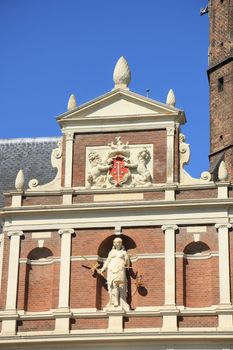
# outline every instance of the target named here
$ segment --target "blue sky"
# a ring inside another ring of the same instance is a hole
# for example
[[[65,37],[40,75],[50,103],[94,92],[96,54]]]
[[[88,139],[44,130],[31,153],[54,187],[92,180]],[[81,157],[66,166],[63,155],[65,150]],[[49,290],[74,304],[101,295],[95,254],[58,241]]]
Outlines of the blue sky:
[[[208,15],[201,17],[199,13],[200,8],[206,6],[208,0],[116,0],[0,0],[0,42],[1,46],[0,63],[0,115],[1,119],[0,138],[56,136],[61,134],[55,117],[66,110],[69,94],[74,93],[79,105],[113,89],[112,73],[116,62],[121,55],[125,56],[130,66],[132,74],[131,90],[146,96],[146,89],[150,88],[150,97],[165,103],[167,93],[171,87],[175,92],[177,102],[176,106],[185,110],[188,123],[182,128],[191,147],[191,161],[188,169],[191,174],[198,177],[202,171],[208,169],[209,137],[209,91],[206,71],[208,64]]]

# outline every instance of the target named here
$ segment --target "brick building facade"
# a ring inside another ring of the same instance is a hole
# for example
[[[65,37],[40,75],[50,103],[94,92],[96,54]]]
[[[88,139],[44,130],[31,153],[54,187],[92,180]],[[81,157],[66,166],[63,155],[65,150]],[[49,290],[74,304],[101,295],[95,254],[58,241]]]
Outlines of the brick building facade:
[[[186,121],[185,112],[175,107],[175,94],[170,90],[165,104],[139,95],[129,90],[130,68],[122,56],[114,69],[114,90],[81,106],[76,106],[75,96],[71,96],[68,105],[68,111],[57,118],[63,136],[58,141],[57,148],[52,147],[51,165],[57,169],[57,174],[42,184],[35,178],[26,183],[25,169],[20,169],[15,180],[15,189],[4,193],[4,205],[1,212],[2,224],[0,259],[1,301],[0,321],[1,325],[0,348],[46,349],[107,348],[117,349],[125,345],[129,349],[231,349],[233,342],[233,237],[232,232],[233,212],[232,161],[228,153],[232,139],[222,124],[217,131],[212,125],[211,142],[212,154],[220,149],[218,136],[223,135],[226,162],[220,156],[212,162],[213,173],[203,172],[200,179],[193,178],[183,169],[190,159],[190,149],[180,128]],[[232,22],[232,7],[229,1],[212,1],[210,10],[215,14],[211,18],[211,63],[209,71],[211,96],[211,125],[216,123],[215,104],[224,104],[224,118],[229,119],[228,109],[232,112],[230,90],[224,85],[225,100],[216,95],[216,74],[224,74],[217,69],[229,69],[215,62],[223,54],[214,49],[217,39],[215,18],[223,20],[219,7],[228,5],[228,20]],[[127,255],[128,259],[123,268],[116,267],[126,279],[114,279],[109,285],[109,264],[112,250],[117,256],[114,267]],[[121,238],[125,249],[114,246],[115,238]],[[224,83],[232,77],[232,72],[224,78]],[[122,286],[127,290],[123,297]],[[44,172],[52,171],[44,166]],[[106,265],[106,271],[100,271]]]

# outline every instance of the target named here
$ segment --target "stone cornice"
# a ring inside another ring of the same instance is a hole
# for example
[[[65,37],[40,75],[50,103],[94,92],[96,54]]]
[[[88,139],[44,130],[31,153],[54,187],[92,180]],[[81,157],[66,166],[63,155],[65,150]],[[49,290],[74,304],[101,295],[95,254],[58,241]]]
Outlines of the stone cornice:
[[[139,208],[144,210],[151,208],[171,208],[171,204],[173,209],[176,208],[202,208],[209,207],[207,208],[226,207],[233,207],[233,198],[223,199],[212,198],[210,199],[195,199],[171,201],[160,200],[156,201],[144,201],[146,200],[137,201],[111,202],[107,204],[98,202],[98,203],[90,203],[83,204],[61,205],[50,205],[44,206],[44,205],[21,207],[16,208],[12,207],[6,207],[0,212],[0,216],[4,217],[11,214],[19,215],[27,213],[38,213],[62,212],[87,211],[110,210],[133,209],[137,209]]]

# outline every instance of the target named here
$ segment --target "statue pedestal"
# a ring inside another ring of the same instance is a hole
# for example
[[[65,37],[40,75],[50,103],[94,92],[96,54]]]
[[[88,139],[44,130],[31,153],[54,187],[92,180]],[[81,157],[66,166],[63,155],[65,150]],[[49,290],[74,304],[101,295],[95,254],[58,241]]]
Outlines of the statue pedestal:
[[[116,333],[123,332],[123,317],[125,313],[125,310],[120,306],[116,307],[112,306],[107,309],[106,310],[107,313],[109,317],[108,326],[108,332],[111,333]]]

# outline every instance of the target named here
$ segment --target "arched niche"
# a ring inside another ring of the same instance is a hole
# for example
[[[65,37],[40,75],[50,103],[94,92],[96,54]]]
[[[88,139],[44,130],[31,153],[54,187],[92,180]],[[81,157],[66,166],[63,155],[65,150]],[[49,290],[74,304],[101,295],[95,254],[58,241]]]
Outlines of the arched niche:
[[[29,252],[27,257],[27,261],[25,285],[24,309],[27,311],[46,311],[52,309],[53,287],[53,281],[54,277],[53,268],[53,254],[51,250],[45,247],[40,248],[38,247]]]
[[[121,234],[123,235],[116,236],[118,235],[112,235],[103,240],[100,244],[97,252],[98,256],[98,261],[101,267],[103,263],[101,259],[106,259],[110,250],[112,249],[113,245],[113,241],[116,237],[120,237],[122,239],[125,250],[127,251],[136,247],[136,244],[134,240],[128,236]],[[100,276],[97,276],[96,291],[96,308],[100,310],[104,308],[107,304],[109,300],[108,292],[107,288],[106,279]],[[131,302],[131,279],[130,277],[132,273],[130,269],[126,271],[127,275],[128,285],[127,302],[130,306]],[[105,275],[106,277],[106,273],[105,271]]]
[[[212,275],[216,273],[215,269],[216,265],[216,259],[213,258],[211,251],[208,245],[201,241],[189,243],[183,250],[184,255],[183,262],[183,296],[184,306],[189,307],[206,307],[210,306],[215,303],[214,296],[214,279],[217,277]]]

